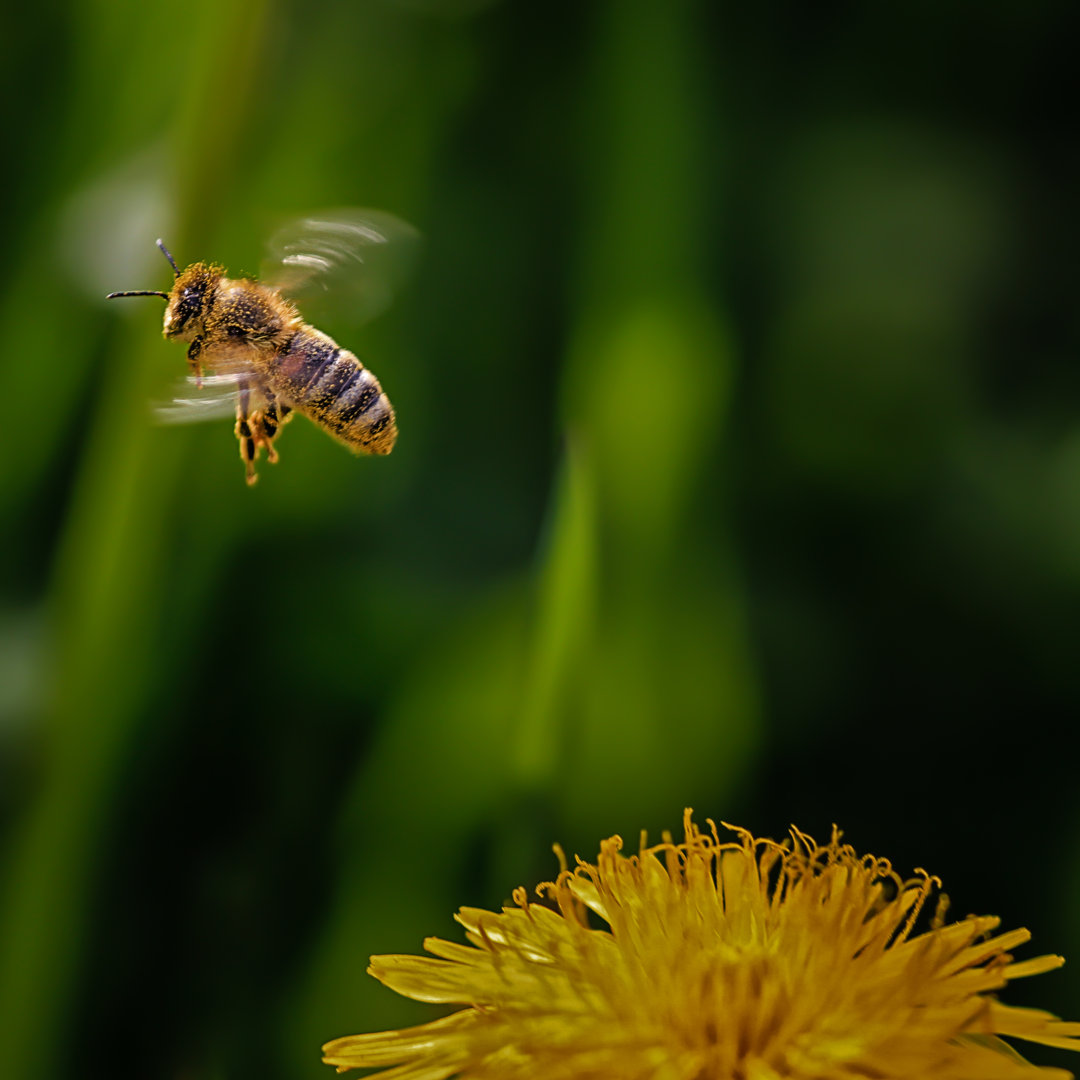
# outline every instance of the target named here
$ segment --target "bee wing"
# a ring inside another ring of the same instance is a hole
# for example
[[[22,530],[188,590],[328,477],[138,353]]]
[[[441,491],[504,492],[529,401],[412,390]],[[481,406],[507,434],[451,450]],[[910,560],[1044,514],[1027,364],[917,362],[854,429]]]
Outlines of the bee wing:
[[[388,306],[408,274],[419,247],[420,233],[409,224],[386,212],[369,209],[347,208],[313,214],[284,225],[269,241],[267,258],[262,265],[262,280],[300,301],[306,309],[332,295],[334,307],[348,307],[355,322],[368,321]]]
[[[176,383],[171,398],[154,403],[153,414],[159,423],[168,424],[202,422],[235,415],[238,386],[243,376],[241,372],[204,376],[200,385],[193,375]]]

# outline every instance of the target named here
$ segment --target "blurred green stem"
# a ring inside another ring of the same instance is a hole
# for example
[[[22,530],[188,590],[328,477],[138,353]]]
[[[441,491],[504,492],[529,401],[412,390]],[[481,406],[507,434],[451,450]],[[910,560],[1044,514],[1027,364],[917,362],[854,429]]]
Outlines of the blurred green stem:
[[[516,783],[527,792],[550,788],[563,751],[562,722],[569,706],[569,694],[581,660],[590,648],[596,579],[596,522],[591,462],[582,441],[570,437],[563,467],[563,473],[556,500],[546,564],[539,582],[530,670],[521,707],[514,756]]]
[[[155,668],[153,651],[170,623],[161,592],[169,577],[166,567],[178,506],[172,492],[179,463],[174,440],[171,456],[149,436],[145,412],[150,390],[150,355],[132,349],[138,365],[133,371],[117,361],[103,376],[101,403],[64,533],[51,594],[54,646],[47,752],[40,789],[15,842],[0,919],[0,938],[7,950],[0,957],[0,1076],[32,1080],[54,1076],[64,1051],[55,1034],[63,1030],[75,986],[81,976],[103,849],[102,837],[121,784],[135,730],[146,717],[146,680]],[[189,62],[201,78],[179,80],[176,153],[185,170],[185,223],[210,210],[212,194],[230,175],[225,149],[239,144],[264,37],[268,4],[199,2],[184,8],[184,29],[193,36]],[[227,60],[228,85],[208,74]]]

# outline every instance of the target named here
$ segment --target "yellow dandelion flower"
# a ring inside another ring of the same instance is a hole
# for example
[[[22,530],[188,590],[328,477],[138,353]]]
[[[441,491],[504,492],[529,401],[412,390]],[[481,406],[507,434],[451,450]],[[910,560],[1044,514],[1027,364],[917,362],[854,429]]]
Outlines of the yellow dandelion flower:
[[[336,1039],[324,1047],[325,1061],[341,1070],[374,1066],[378,1080],[724,1080],[1003,1080],[1071,1075],[1027,1063],[999,1035],[1080,1050],[1080,1024],[1061,1022],[1047,1012],[1004,1005],[994,996],[1009,980],[1058,968],[1063,958],[1049,955],[1016,963],[1009,952],[1031,937],[1025,929],[998,934],[999,919],[985,915],[947,924],[940,883],[922,871],[903,881],[885,859],[857,855],[836,832],[824,847],[796,830],[782,845],[727,826],[735,839],[722,843],[715,826],[700,832],[686,811],[684,843],[666,842],[625,857],[618,836],[603,842],[596,866],[583,861],[537,891],[554,904],[529,903],[523,888],[500,914],[465,907],[458,915],[470,945],[429,938],[423,945],[435,957],[373,956],[369,972],[397,992],[418,1000],[469,1006],[433,1022],[408,1029]],[[936,894],[936,912],[926,923],[918,918]]]

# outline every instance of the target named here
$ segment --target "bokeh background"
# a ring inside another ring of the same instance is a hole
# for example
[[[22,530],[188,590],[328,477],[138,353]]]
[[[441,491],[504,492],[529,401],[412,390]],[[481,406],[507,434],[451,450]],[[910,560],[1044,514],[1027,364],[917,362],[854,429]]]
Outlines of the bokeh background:
[[[455,937],[456,906],[493,906],[556,872],[551,842],[591,857],[601,836],[679,828],[683,806],[775,836],[793,822],[820,837],[837,821],[855,845],[943,875],[958,913],[994,911],[1075,963],[1011,996],[1080,1017],[1080,801],[1076,781],[1080,695],[1080,377],[1075,296],[1077,145],[1068,94],[1078,22],[1069,0],[891,5],[553,0],[542,5],[472,0],[194,0],[176,5],[46,0],[8,11],[1,41],[7,195],[2,203],[3,449],[0,459],[0,1076],[225,1080],[327,1077],[318,1049],[330,1037],[431,1018],[363,974],[369,953],[418,950],[425,934]],[[348,309],[319,314],[319,325],[371,363],[397,407],[401,436],[392,458],[357,460],[300,418],[281,437],[282,462],[245,489],[230,422],[158,428],[146,406],[184,371],[183,348],[160,339],[160,300],[103,301],[108,290],[169,287],[159,235],[182,263],[208,257],[250,273],[282,218],[343,205],[380,207],[415,223],[426,239],[414,274],[389,313],[363,327]]]

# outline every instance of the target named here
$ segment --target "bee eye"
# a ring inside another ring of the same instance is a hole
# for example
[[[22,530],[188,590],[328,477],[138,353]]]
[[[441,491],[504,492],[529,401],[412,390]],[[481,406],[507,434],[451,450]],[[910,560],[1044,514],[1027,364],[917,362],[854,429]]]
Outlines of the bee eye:
[[[192,319],[199,316],[202,310],[205,287],[197,284],[184,287],[177,299],[171,325],[173,333],[178,333],[183,331],[187,323]]]

